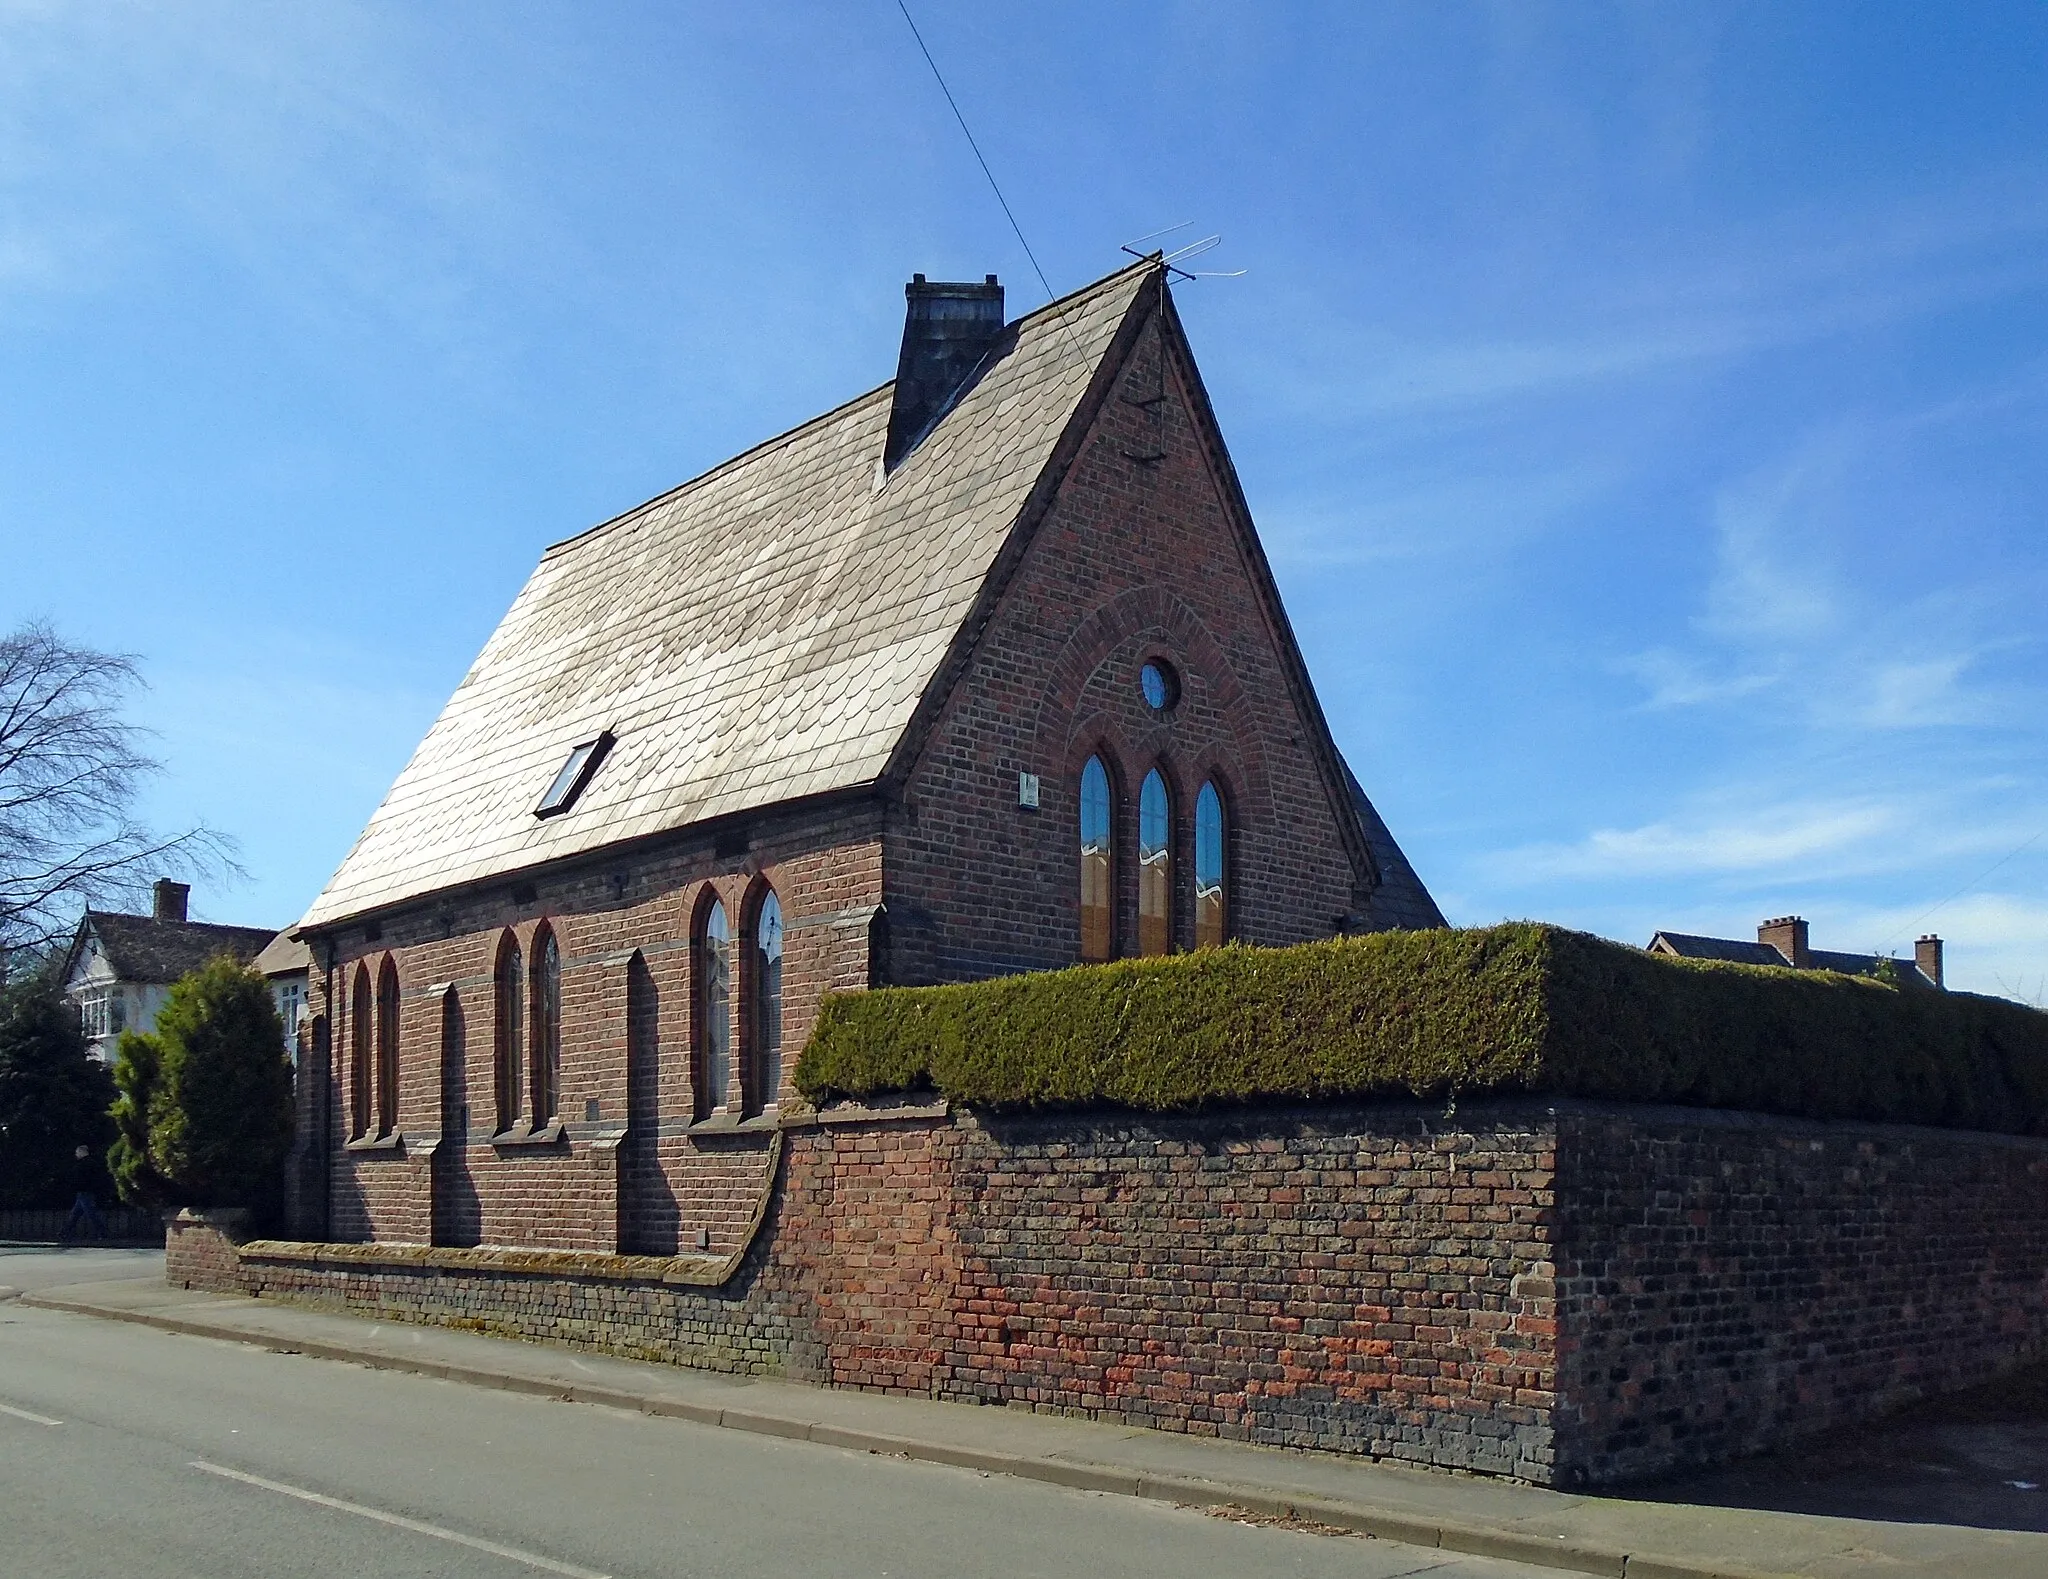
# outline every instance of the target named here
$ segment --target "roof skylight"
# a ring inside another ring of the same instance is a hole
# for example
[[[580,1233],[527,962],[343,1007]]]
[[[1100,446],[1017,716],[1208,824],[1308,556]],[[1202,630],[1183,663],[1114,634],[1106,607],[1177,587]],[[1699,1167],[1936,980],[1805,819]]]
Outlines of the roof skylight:
[[[537,817],[546,818],[568,811],[587,785],[614,742],[614,736],[607,730],[593,738],[575,745],[534,813]]]

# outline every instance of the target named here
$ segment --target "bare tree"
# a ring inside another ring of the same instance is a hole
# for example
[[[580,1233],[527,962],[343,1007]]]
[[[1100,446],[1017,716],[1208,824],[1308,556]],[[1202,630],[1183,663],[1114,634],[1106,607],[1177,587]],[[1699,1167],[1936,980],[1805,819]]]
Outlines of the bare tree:
[[[166,836],[143,826],[133,811],[141,786],[161,766],[141,750],[144,732],[123,720],[120,707],[142,680],[132,658],[69,645],[46,623],[33,622],[0,639],[0,962],[14,951],[43,949],[71,928],[81,907],[133,900],[155,876],[235,869],[229,840],[204,825]]]

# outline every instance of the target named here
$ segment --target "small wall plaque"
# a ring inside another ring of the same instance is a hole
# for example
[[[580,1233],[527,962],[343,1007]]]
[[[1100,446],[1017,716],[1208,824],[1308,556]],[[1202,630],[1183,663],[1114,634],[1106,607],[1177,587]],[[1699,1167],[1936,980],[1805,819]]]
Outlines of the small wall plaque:
[[[1019,772],[1019,804],[1021,808],[1037,810],[1040,803],[1040,780],[1038,775],[1027,772]]]

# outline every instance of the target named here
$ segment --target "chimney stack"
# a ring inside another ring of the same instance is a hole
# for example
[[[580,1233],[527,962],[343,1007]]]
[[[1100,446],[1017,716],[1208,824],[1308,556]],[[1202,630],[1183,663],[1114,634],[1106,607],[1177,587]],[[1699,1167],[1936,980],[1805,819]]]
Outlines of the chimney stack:
[[[190,885],[167,879],[159,879],[154,885],[154,918],[160,921],[185,922],[188,918],[187,914]]]
[[[1938,936],[1930,934],[1917,939],[1915,945],[1915,962],[1920,972],[1937,988],[1943,987],[1943,940]]]
[[[1757,935],[1759,942],[1773,948],[1793,967],[1801,969],[1811,968],[1808,922],[1800,916],[1786,916],[1765,921],[1759,925]]]
[[[974,369],[1004,326],[1004,293],[995,274],[987,275],[985,283],[929,282],[919,273],[906,287],[907,311],[883,464],[892,470],[932,425]]]

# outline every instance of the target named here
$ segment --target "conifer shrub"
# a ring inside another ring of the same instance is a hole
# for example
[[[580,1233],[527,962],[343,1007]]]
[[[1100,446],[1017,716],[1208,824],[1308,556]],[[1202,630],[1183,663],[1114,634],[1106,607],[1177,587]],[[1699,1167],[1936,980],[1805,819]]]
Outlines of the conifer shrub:
[[[969,1105],[1022,1111],[1104,1104],[1158,1113],[1261,1100],[1529,1093],[2048,1134],[2048,1014],[1998,999],[1887,985],[1871,978],[1667,958],[1552,926],[1514,923],[1483,929],[1383,933],[1279,949],[1238,946],[936,988],[893,989],[829,996],[796,1071],[798,1087],[815,1101],[928,1089]]]
[[[161,1049],[154,1035],[128,1030],[119,1037],[112,1079],[118,1094],[111,1111],[115,1134],[107,1155],[107,1165],[120,1199],[130,1206],[154,1208],[167,1204],[168,1188],[149,1158],[149,1110],[160,1077]]]
[[[65,1207],[80,1187],[103,1193],[106,1185],[95,1160],[106,1144],[110,1126],[107,1110],[112,1094],[106,1069],[92,1060],[75,1011],[65,1000],[55,971],[47,967],[20,974],[0,989],[0,1207]],[[89,1164],[82,1169],[75,1153],[86,1146]]]
[[[293,1133],[291,1070],[283,1045],[283,1029],[265,977],[223,955],[173,984],[152,1032],[161,1062],[148,1103],[147,1157],[176,1205],[199,1207],[247,1207],[263,1215],[275,1209],[281,1194],[282,1167]]]

